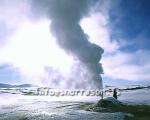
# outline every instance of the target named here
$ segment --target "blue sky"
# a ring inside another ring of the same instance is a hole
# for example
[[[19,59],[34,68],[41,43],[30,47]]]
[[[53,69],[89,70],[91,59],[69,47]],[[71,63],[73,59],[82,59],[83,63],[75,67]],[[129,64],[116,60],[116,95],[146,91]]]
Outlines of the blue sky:
[[[0,79],[1,81],[0,82],[3,83],[10,83],[14,84],[18,82],[19,82],[19,81],[21,78],[19,71],[14,67],[12,65],[6,64],[2,64],[4,65],[0,65]]]
[[[111,1],[107,0],[109,1],[105,1],[100,10],[90,12],[90,15],[83,19],[80,23],[85,33],[89,34],[89,41],[101,46],[104,48],[105,52],[102,58],[102,62],[104,71],[103,80],[105,84],[113,85],[130,84],[150,84],[150,73],[149,75],[150,67],[150,39],[149,41],[150,35],[150,22],[150,1],[146,0],[121,0]],[[27,3],[19,2],[15,0],[9,3],[8,2],[0,1],[0,62],[0,82],[5,83],[11,83],[15,84],[22,83],[33,83],[36,81],[31,81],[28,79],[33,79],[42,78],[45,74],[42,70],[41,66],[48,65],[57,64],[57,67],[61,68],[68,65],[60,66],[61,63],[54,60],[50,63],[44,59],[52,59],[46,53],[52,54],[53,50],[47,48],[48,42],[40,43],[35,45],[35,41],[32,41],[30,46],[29,44],[31,42],[19,42],[19,40],[23,38],[21,34],[25,36],[30,36],[34,39],[40,38],[44,36],[48,36],[49,28],[48,21],[45,17],[39,19],[40,23],[31,16],[31,12],[30,5]],[[52,56],[56,59],[61,59],[63,64],[65,60],[69,64],[67,70],[69,69],[69,65],[71,65],[72,58],[68,58],[64,53],[60,51],[58,56]],[[36,24],[41,29],[47,33],[43,32],[41,36],[37,36],[42,32],[37,30]],[[39,54],[33,58],[32,57],[37,50]],[[43,51],[39,51],[37,49],[43,46]],[[30,34],[31,32],[35,32],[33,37]],[[22,78],[27,75],[26,81]],[[28,57],[34,60],[28,61]],[[28,49],[31,48],[30,55]],[[59,48],[54,47],[56,51]],[[35,75],[31,77],[32,72]],[[37,74],[43,75],[41,76],[36,76]],[[48,27],[42,27],[47,25]],[[27,34],[23,34],[26,32]],[[27,39],[30,37],[26,37]],[[64,61],[62,58],[64,57]],[[39,71],[35,70],[39,69]],[[21,51],[21,53],[18,52]]]
[[[112,34],[117,37],[122,38],[128,42],[133,42],[134,46],[133,44],[132,47],[127,48],[126,50],[131,49],[131,52],[140,49],[150,49],[149,42],[150,33],[149,35],[150,27],[150,23],[149,25],[150,17],[149,15],[150,11],[150,2],[147,0],[126,0],[121,0],[123,1],[115,2],[114,3],[110,9],[109,16],[110,14],[110,25],[112,29]],[[117,34],[117,31],[119,31],[119,34]]]

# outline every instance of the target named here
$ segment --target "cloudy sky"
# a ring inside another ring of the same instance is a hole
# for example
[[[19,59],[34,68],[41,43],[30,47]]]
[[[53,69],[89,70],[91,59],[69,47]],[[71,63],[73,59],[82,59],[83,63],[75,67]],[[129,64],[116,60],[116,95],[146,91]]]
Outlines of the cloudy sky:
[[[99,62],[102,63],[104,73],[102,77],[104,83],[110,85],[135,84],[150,84],[150,73],[149,75],[150,67],[150,52],[149,39],[150,35],[148,31],[150,31],[150,19],[149,15],[150,11],[150,3],[146,0],[92,0],[83,0],[82,2],[78,0],[70,0],[72,1],[65,0],[59,1],[49,0],[12,0],[14,1],[6,0],[0,0],[0,76],[0,83],[9,83],[14,84],[29,83],[42,85],[55,86],[57,85],[62,86],[70,85],[78,87],[81,83],[83,87],[86,83],[85,80],[88,76],[87,72],[91,71],[96,76],[102,72]],[[97,77],[95,77],[93,84],[98,83]],[[102,49],[102,47],[104,50],[104,54]]]

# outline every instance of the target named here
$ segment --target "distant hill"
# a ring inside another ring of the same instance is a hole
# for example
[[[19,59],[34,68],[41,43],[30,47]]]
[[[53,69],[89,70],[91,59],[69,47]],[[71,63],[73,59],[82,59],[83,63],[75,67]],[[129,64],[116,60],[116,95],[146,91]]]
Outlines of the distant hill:
[[[0,83],[0,88],[12,88],[13,86],[14,85]]]
[[[34,87],[38,87],[37,86],[30,84],[26,84],[16,85],[12,85],[8,84],[0,83],[0,88],[19,88],[17,87],[22,88]]]
[[[29,84],[23,84],[21,85],[17,85],[14,87],[19,87],[23,88],[30,87],[37,87],[35,85]]]

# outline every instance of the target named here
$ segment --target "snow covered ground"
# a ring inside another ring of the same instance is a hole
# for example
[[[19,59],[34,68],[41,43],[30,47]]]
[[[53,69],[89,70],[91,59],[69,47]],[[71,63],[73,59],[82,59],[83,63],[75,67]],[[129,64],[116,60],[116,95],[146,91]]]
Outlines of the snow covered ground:
[[[123,120],[124,114],[119,112],[117,113],[102,113],[86,111],[80,109],[79,106],[84,103],[87,102],[94,102],[96,103],[99,99],[99,97],[89,97],[85,98],[77,97],[61,97],[41,96],[30,96],[18,94],[14,94],[7,92],[5,93],[0,93],[0,120],[81,120]],[[129,90],[121,92],[121,94],[118,99],[126,103],[133,104],[149,104],[150,106],[150,89],[141,89],[137,90]]]
[[[2,95],[1,93],[0,97],[0,101],[4,101],[0,103],[0,120],[81,120],[123,120],[124,114],[122,113],[101,113],[86,111],[79,109],[79,106],[84,103],[75,101],[71,102],[67,101],[53,101],[49,100],[52,98],[48,97],[39,96],[37,97],[30,96],[14,95],[8,94]]]
[[[150,89],[138,89],[136,90],[130,90],[122,92],[121,93],[121,94],[118,99],[123,102],[130,104],[141,104],[150,105]]]

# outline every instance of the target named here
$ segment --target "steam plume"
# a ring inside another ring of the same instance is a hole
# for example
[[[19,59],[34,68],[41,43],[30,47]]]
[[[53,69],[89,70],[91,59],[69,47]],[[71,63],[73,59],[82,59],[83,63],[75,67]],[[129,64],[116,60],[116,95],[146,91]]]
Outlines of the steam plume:
[[[91,76],[91,83],[95,85],[98,88],[102,88],[102,80],[100,74],[103,72],[101,64],[99,62],[101,58],[102,53],[104,52],[103,49],[95,44],[90,43],[87,36],[84,32],[79,24],[80,20],[87,15],[90,9],[90,7],[94,5],[96,1],[94,0],[33,0],[33,2],[34,8],[43,14],[44,12],[51,20],[51,31],[56,38],[57,40],[58,45],[62,48],[67,52],[75,56],[79,59],[82,64],[86,66],[86,68]]]

